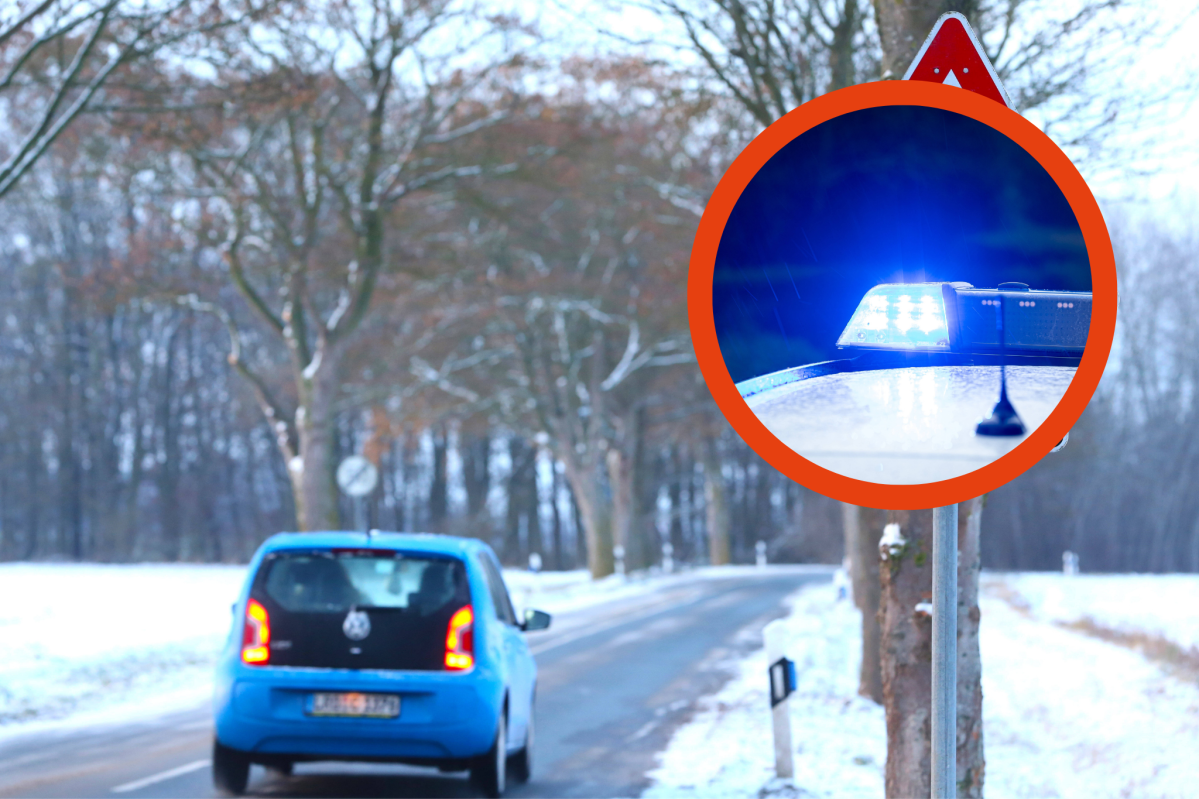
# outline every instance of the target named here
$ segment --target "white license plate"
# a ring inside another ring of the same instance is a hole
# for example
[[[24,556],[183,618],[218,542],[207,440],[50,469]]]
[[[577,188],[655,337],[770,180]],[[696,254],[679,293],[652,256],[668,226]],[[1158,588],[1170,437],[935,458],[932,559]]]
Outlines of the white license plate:
[[[316,716],[337,716],[383,718],[397,718],[400,712],[400,699],[399,695],[348,692],[344,693],[314,693],[309,714]]]

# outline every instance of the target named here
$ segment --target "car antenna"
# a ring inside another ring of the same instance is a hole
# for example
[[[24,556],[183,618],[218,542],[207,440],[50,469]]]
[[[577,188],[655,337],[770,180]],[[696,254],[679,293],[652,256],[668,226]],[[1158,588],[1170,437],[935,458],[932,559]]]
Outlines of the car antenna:
[[[990,417],[979,423],[976,428],[976,435],[993,436],[1018,436],[1026,433],[1026,428],[1009,400],[1006,389],[1006,363],[1004,317],[1004,296],[1000,292],[996,306],[996,325],[999,338],[1001,375],[1000,395]]]

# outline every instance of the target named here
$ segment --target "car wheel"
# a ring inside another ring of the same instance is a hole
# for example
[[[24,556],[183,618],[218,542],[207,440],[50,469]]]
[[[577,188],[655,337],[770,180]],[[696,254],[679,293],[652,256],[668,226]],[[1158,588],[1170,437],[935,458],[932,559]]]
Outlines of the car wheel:
[[[242,796],[245,792],[249,776],[250,762],[247,754],[225,746],[214,740],[212,764],[213,785],[222,796]]]
[[[520,784],[528,783],[532,775],[532,769],[535,739],[534,714],[534,708],[530,705],[524,746],[510,758],[508,765],[509,774],[514,782]]]
[[[479,757],[472,766],[470,772],[471,780],[485,796],[491,799],[499,799],[505,792],[507,755],[506,750],[506,734],[507,722],[506,713],[501,716],[492,748],[485,754]]]

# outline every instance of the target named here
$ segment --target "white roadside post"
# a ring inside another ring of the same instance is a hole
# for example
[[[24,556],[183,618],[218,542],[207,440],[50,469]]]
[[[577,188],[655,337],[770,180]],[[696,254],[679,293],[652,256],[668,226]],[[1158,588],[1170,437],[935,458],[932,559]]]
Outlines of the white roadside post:
[[[613,550],[614,560],[614,570],[616,574],[623,576],[625,575],[625,551],[624,547],[620,545],[616,545]]]
[[[767,552],[766,554],[767,544],[763,541],[758,541],[755,546],[755,552],[756,566],[762,567],[767,565]]]
[[[931,777],[932,799],[953,799],[957,796],[956,787],[957,602],[958,594],[957,564],[958,558],[958,506],[953,505],[933,509],[932,574],[933,609],[932,614],[932,658]]]
[[[1063,573],[1068,576],[1073,576],[1078,574],[1079,566],[1078,554],[1068,550],[1063,553]]]
[[[767,624],[763,629],[769,674],[776,776],[780,778],[791,779],[794,775],[791,732],[788,696],[794,688],[792,668],[784,653],[785,639],[785,623],[780,619]]]
[[[664,542],[661,547],[662,557],[662,566],[663,572],[669,574],[673,572],[674,563],[673,560],[673,545],[669,542]]]
[[[521,609],[522,619],[524,611],[535,606],[533,596],[537,594],[540,586],[540,578],[538,577],[543,565],[542,556],[536,552],[531,552],[528,558],[528,570],[531,577],[523,592],[524,596],[524,603]]]

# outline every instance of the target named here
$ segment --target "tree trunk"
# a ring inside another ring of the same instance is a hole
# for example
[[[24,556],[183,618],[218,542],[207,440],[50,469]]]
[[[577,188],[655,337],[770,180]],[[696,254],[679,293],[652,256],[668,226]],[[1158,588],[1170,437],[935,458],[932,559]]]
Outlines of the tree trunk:
[[[955,10],[965,15],[977,32],[978,28],[979,0],[874,0],[875,17],[883,53],[882,64],[883,74],[891,73],[891,77],[901,78],[907,69],[940,16]]]
[[[431,430],[433,449],[432,478],[428,502],[429,524],[429,532],[445,533],[448,513],[448,489],[447,454],[449,443],[449,435],[445,424],[437,424]]]
[[[609,504],[600,484],[598,468],[586,468],[566,452],[566,476],[572,490],[573,497],[584,534],[589,572],[595,580],[614,573],[612,520]]]
[[[299,460],[288,464],[295,495],[297,525],[301,531],[337,530],[340,525],[334,469],[333,402],[336,389],[332,353],[326,353],[327,361],[309,378],[301,378],[301,402],[296,412],[295,421],[299,445]]]
[[[634,491],[632,462],[630,458],[626,457],[619,447],[613,446],[606,451],[607,472],[612,495],[611,522],[613,547],[619,546],[624,550],[626,567],[631,567],[633,550],[632,544],[633,500]]]
[[[563,546],[563,520],[559,505],[559,480],[557,463],[550,452],[549,455],[551,474],[549,491],[552,519],[553,569],[558,570],[565,570]]]
[[[536,471],[537,461],[537,447],[523,438],[513,437],[509,443],[512,468],[507,479],[507,509],[503,556],[511,563],[525,561],[529,553],[542,551]]]
[[[709,561],[711,565],[728,565],[731,561],[729,515],[723,475],[715,436],[708,438],[703,448],[706,523],[709,542]]]
[[[463,482],[467,497],[467,515],[473,521],[485,511],[490,484],[489,462],[491,443],[490,437],[485,433],[481,435],[461,436],[462,464]]]
[[[857,79],[854,60],[856,44],[856,36],[862,24],[863,10],[858,0],[846,0],[843,5],[841,15],[833,29],[832,41],[829,50],[829,71],[830,75],[829,92],[855,84]]]
[[[886,519],[886,512],[843,504],[845,549],[849,564],[849,575],[855,605],[862,613],[862,655],[858,693],[878,703],[883,703],[882,675],[880,657],[880,624],[879,619],[881,590],[879,567],[879,542]]]
[[[931,614],[916,610],[921,602],[931,602],[931,511],[894,511],[889,514],[889,522],[899,524],[901,538],[881,543],[881,661],[888,748],[885,772],[885,794],[888,799],[907,799],[930,796],[931,731]]]
[[[932,510],[890,512],[888,519],[900,525],[902,541],[881,547],[881,657],[888,740],[886,772],[886,796],[893,799],[929,795],[931,756],[931,614],[916,609],[920,602],[931,602]],[[980,615],[978,607],[979,547],[982,498],[959,505],[959,556],[957,714],[957,796],[977,799],[982,796],[985,766],[982,721],[981,665],[978,637]]]

